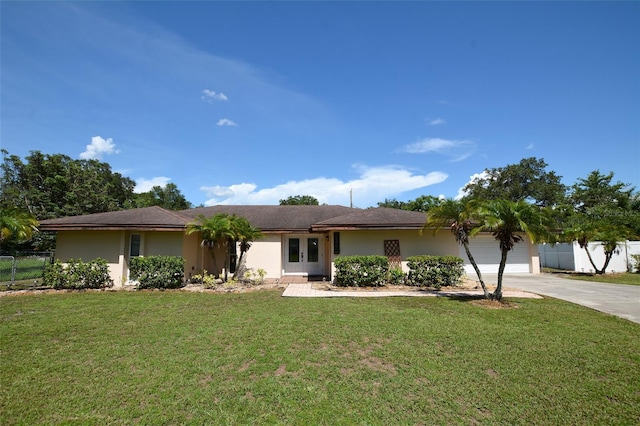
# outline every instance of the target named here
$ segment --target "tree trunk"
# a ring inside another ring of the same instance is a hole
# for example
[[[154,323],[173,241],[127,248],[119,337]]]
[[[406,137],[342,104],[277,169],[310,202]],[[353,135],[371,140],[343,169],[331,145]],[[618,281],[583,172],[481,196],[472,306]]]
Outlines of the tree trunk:
[[[494,300],[501,301],[502,297],[502,285],[504,270],[506,265],[508,250],[503,249],[501,252],[501,259],[498,272],[497,285],[496,289],[491,296],[491,299]]]
[[[243,252],[241,252],[239,257],[237,263],[236,269],[234,273],[234,279],[238,280],[239,281],[245,281],[245,274],[247,270],[246,265],[245,259],[243,255]]]
[[[588,248],[588,244],[586,244],[585,243],[584,248],[587,254],[589,260],[594,269],[596,274],[603,274],[605,270],[601,271],[599,270],[595,264],[593,260],[590,252]],[[608,260],[605,265],[605,269],[608,262]]]
[[[597,271],[598,274],[605,274],[606,269],[614,253],[605,251],[605,262],[603,268],[599,272]]]
[[[209,247],[209,251],[210,250],[213,267],[213,271],[212,271],[215,278],[219,278],[219,274],[217,270],[217,262],[215,254],[215,247]]]
[[[464,243],[463,245],[465,249],[465,251],[477,275],[482,288],[484,293],[485,298],[489,298],[490,295],[482,278],[482,276],[478,266],[470,251],[468,243]]]
[[[226,282],[228,281],[228,272],[230,265],[230,260],[229,245],[230,243],[228,238],[227,240],[222,246],[225,254],[224,259],[224,266],[223,264],[224,272],[224,277],[223,281]]]

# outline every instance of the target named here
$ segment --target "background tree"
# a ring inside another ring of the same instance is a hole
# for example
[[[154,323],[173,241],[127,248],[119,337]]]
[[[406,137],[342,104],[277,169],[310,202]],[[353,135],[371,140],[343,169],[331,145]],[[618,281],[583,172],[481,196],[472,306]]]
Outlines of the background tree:
[[[393,208],[411,211],[426,212],[435,207],[440,205],[443,201],[441,198],[429,195],[418,196],[415,200],[406,201],[408,202],[399,201],[396,199],[386,199],[382,202],[377,203],[378,207],[382,207]]]
[[[517,164],[508,165],[504,167],[485,169],[484,175],[467,184],[464,188],[468,197],[486,200],[503,199],[513,201],[528,201],[539,206],[554,206],[564,201],[567,188],[561,181],[561,177],[554,172],[546,170],[547,164],[544,160],[531,157],[523,159]]]
[[[141,207],[159,206],[169,210],[182,210],[191,208],[191,203],[187,200],[174,183],[167,183],[164,187],[158,186],[153,186],[151,190],[147,192],[141,193],[135,195],[135,207]]]
[[[298,195],[294,196],[290,196],[285,199],[281,199],[279,202],[280,205],[319,205],[319,201],[315,197],[308,195]]]
[[[26,211],[39,220],[66,216],[105,212],[123,209],[132,202],[134,181],[117,173],[113,173],[109,164],[94,160],[75,160],[65,155],[59,154],[48,155],[34,150],[26,157],[24,162],[17,156],[9,154],[6,150],[2,150],[3,157],[1,182],[2,192],[0,196],[0,208],[15,208]]]
[[[481,272],[469,248],[469,238],[481,231],[481,229],[474,217],[478,215],[478,202],[471,200],[459,200],[447,199],[440,202],[438,206],[434,207],[428,211],[426,221],[422,231],[433,229],[435,234],[442,228],[448,227],[454,235],[456,242],[464,247],[466,254],[476,273],[486,298],[491,297],[483,280]]]
[[[11,243],[18,244],[22,242],[30,240],[38,231],[38,221],[32,216],[26,212],[13,209],[0,208],[0,253],[4,253],[8,252],[8,247]]]
[[[605,207],[613,209],[631,210],[635,206],[634,201],[634,188],[629,185],[619,181],[612,183],[614,177],[614,173],[603,174],[598,170],[594,170],[585,178],[578,178],[576,183],[571,188],[570,199],[577,210],[584,212],[589,212],[589,210],[598,207]]]
[[[612,183],[614,176],[613,171],[606,175],[597,170],[592,172],[585,178],[579,178],[571,188],[569,198],[572,209],[565,210],[561,225],[563,229],[561,236],[562,240],[568,242],[577,241],[580,247],[584,249],[591,264],[596,274],[604,274],[613,255],[617,252],[620,242],[630,239],[637,238],[640,234],[640,210],[637,201],[637,196],[630,185],[619,182]],[[597,241],[603,248],[605,258],[602,268],[595,264],[589,248],[590,243]]]
[[[524,240],[523,234],[527,235],[533,244],[550,240],[552,221],[548,209],[533,205],[523,201],[514,201],[497,199],[482,203],[476,213],[482,228],[491,232],[494,237],[499,243],[501,254],[501,258],[498,271],[497,286],[493,293],[488,296],[492,300],[502,300],[502,287],[504,270],[506,265],[508,254],[516,244]]]

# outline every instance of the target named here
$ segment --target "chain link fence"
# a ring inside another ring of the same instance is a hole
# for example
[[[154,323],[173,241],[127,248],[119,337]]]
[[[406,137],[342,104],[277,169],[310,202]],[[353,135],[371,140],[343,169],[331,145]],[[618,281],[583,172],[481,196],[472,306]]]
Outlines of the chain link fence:
[[[25,288],[38,286],[42,284],[42,279],[45,268],[48,263],[52,263],[54,258],[52,252],[41,252],[39,253],[21,253],[14,256],[0,256],[0,290],[16,288]]]

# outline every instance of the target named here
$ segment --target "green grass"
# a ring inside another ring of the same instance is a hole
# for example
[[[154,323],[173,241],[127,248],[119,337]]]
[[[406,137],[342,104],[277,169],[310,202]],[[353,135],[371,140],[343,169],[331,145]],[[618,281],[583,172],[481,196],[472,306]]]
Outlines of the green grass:
[[[47,257],[19,257],[16,261],[16,268],[15,281],[30,281],[41,280],[45,267],[49,260]],[[12,264],[12,260],[6,259],[0,259],[0,284],[5,286],[11,282]]]
[[[564,274],[560,276],[575,280],[599,282],[619,284],[633,285],[640,286],[640,273],[617,273],[613,274],[606,274],[602,275],[588,274]]]
[[[516,308],[496,309],[480,306],[475,302],[442,298],[322,299],[283,299],[279,291],[219,295],[169,291],[161,292],[89,292],[0,297],[1,341],[0,424],[328,424],[637,424],[640,414],[640,325],[562,301],[518,299]]]

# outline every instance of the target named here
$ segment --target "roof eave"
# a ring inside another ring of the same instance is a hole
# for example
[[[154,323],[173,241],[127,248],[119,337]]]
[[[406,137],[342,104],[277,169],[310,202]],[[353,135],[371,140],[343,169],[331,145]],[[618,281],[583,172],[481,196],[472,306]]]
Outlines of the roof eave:
[[[124,230],[135,231],[184,231],[186,226],[173,226],[151,225],[94,225],[96,224],[88,225],[82,225],[74,224],[69,226],[61,225],[42,225],[39,227],[40,231],[84,231],[88,230],[101,231],[120,231]]]
[[[330,225],[312,226],[312,231],[318,232],[325,231],[335,231],[358,230],[419,230],[423,229],[423,225],[391,225],[387,224],[381,225],[370,225]]]

